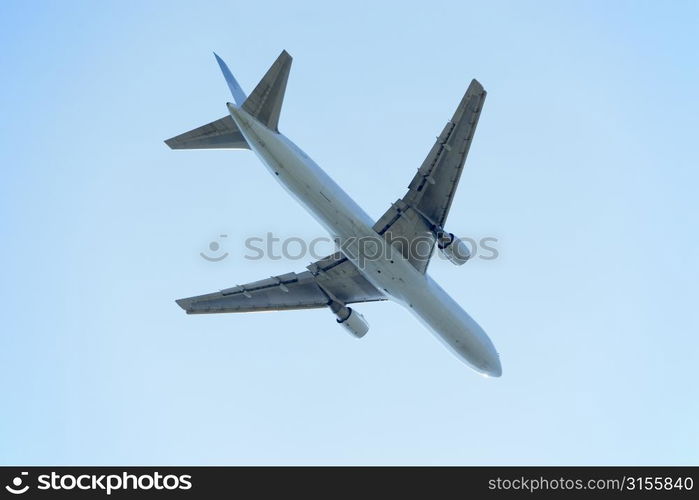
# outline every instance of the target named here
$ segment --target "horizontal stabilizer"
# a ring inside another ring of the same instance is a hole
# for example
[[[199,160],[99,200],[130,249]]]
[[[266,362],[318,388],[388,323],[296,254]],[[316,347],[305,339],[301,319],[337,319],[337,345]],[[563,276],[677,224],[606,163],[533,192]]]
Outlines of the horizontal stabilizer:
[[[278,123],[292,61],[292,57],[284,50],[270,68],[244,103],[242,108],[271,130],[278,132]]]
[[[171,149],[250,149],[250,147],[230,115],[174,137],[164,141]]]

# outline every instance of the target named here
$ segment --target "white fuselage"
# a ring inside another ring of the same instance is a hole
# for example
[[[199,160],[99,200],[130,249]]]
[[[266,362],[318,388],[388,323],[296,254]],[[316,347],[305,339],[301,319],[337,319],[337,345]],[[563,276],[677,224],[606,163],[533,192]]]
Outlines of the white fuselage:
[[[242,109],[228,103],[229,112],[250,146],[286,190],[293,195],[342,247],[347,258],[355,264],[371,284],[386,294],[388,298],[406,307],[422,321],[450,350],[480,373],[496,377],[501,375],[501,365],[495,347],[483,329],[430,277],[419,272],[404,257],[373,230],[374,221],[309,157],[286,137],[267,128]],[[372,258],[366,258],[360,248],[369,240],[381,247],[371,251]]]

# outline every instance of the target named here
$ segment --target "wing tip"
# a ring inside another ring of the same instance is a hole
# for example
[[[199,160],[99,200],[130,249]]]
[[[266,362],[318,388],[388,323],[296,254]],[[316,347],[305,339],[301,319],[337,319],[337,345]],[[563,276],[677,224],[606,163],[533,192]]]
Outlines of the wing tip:
[[[478,80],[474,78],[471,82],[469,86],[469,90],[477,91],[477,92],[481,93],[485,91],[485,90],[483,86]]]
[[[285,49],[284,48],[280,54],[279,58],[283,58],[282,57],[287,60],[292,61],[293,59],[293,58],[289,52]]]
[[[188,313],[189,313],[189,307],[191,304],[191,299],[182,298],[184,299],[179,299],[175,300],[176,304],[179,306]]]

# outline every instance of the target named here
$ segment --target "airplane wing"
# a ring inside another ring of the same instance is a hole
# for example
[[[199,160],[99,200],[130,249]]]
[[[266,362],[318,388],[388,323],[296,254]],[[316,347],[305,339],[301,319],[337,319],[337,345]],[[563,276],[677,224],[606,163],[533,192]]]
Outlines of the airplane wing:
[[[479,82],[473,79],[451,120],[448,122],[408,187],[406,195],[393,204],[374,226],[374,230],[383,235],[390,235],[394,240],[410,242],[400,247],[404,256],[421,272],[426,272],[436,239],[434,230],[443,229],[464,165],[472,140],[486,95],[485,91]],[[420,240],[422,247],[409,247],[412,243]]]
[[[386,300],[385,295],[368,282],[351,262],[339,252],[331,255],[308,266],[306,271],[299,273],[293,272],[230,288],[213,293],[182,299],[175,301],[189,314],[225,313],[320,308],[328,306],[332,300],[337,300],[345,304],[382,300]]]

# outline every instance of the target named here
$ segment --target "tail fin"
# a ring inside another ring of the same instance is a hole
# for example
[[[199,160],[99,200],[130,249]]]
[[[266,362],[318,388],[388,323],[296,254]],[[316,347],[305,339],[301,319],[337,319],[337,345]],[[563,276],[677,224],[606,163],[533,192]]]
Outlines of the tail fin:
[[[287,51],[283,51],[248,98],[225,63],[218,55],[214,53],[216,59],[237,105],[241,107],[263,124],[278,133],[278,122],[292,60]],[[250,149],[249,145],[233,120],[230,115],[164,141],[171,149]]]
[[[273,131],[278,132],[278,123],[292,61],[292,57],[284,50],[267,72],[250,95],[245,101],[242,108]]]
[[[214,54],[216,59],[237,105],[242,105],[247,98],[244,92],[238,83],[228,67],[224,61],[215,53]]]

